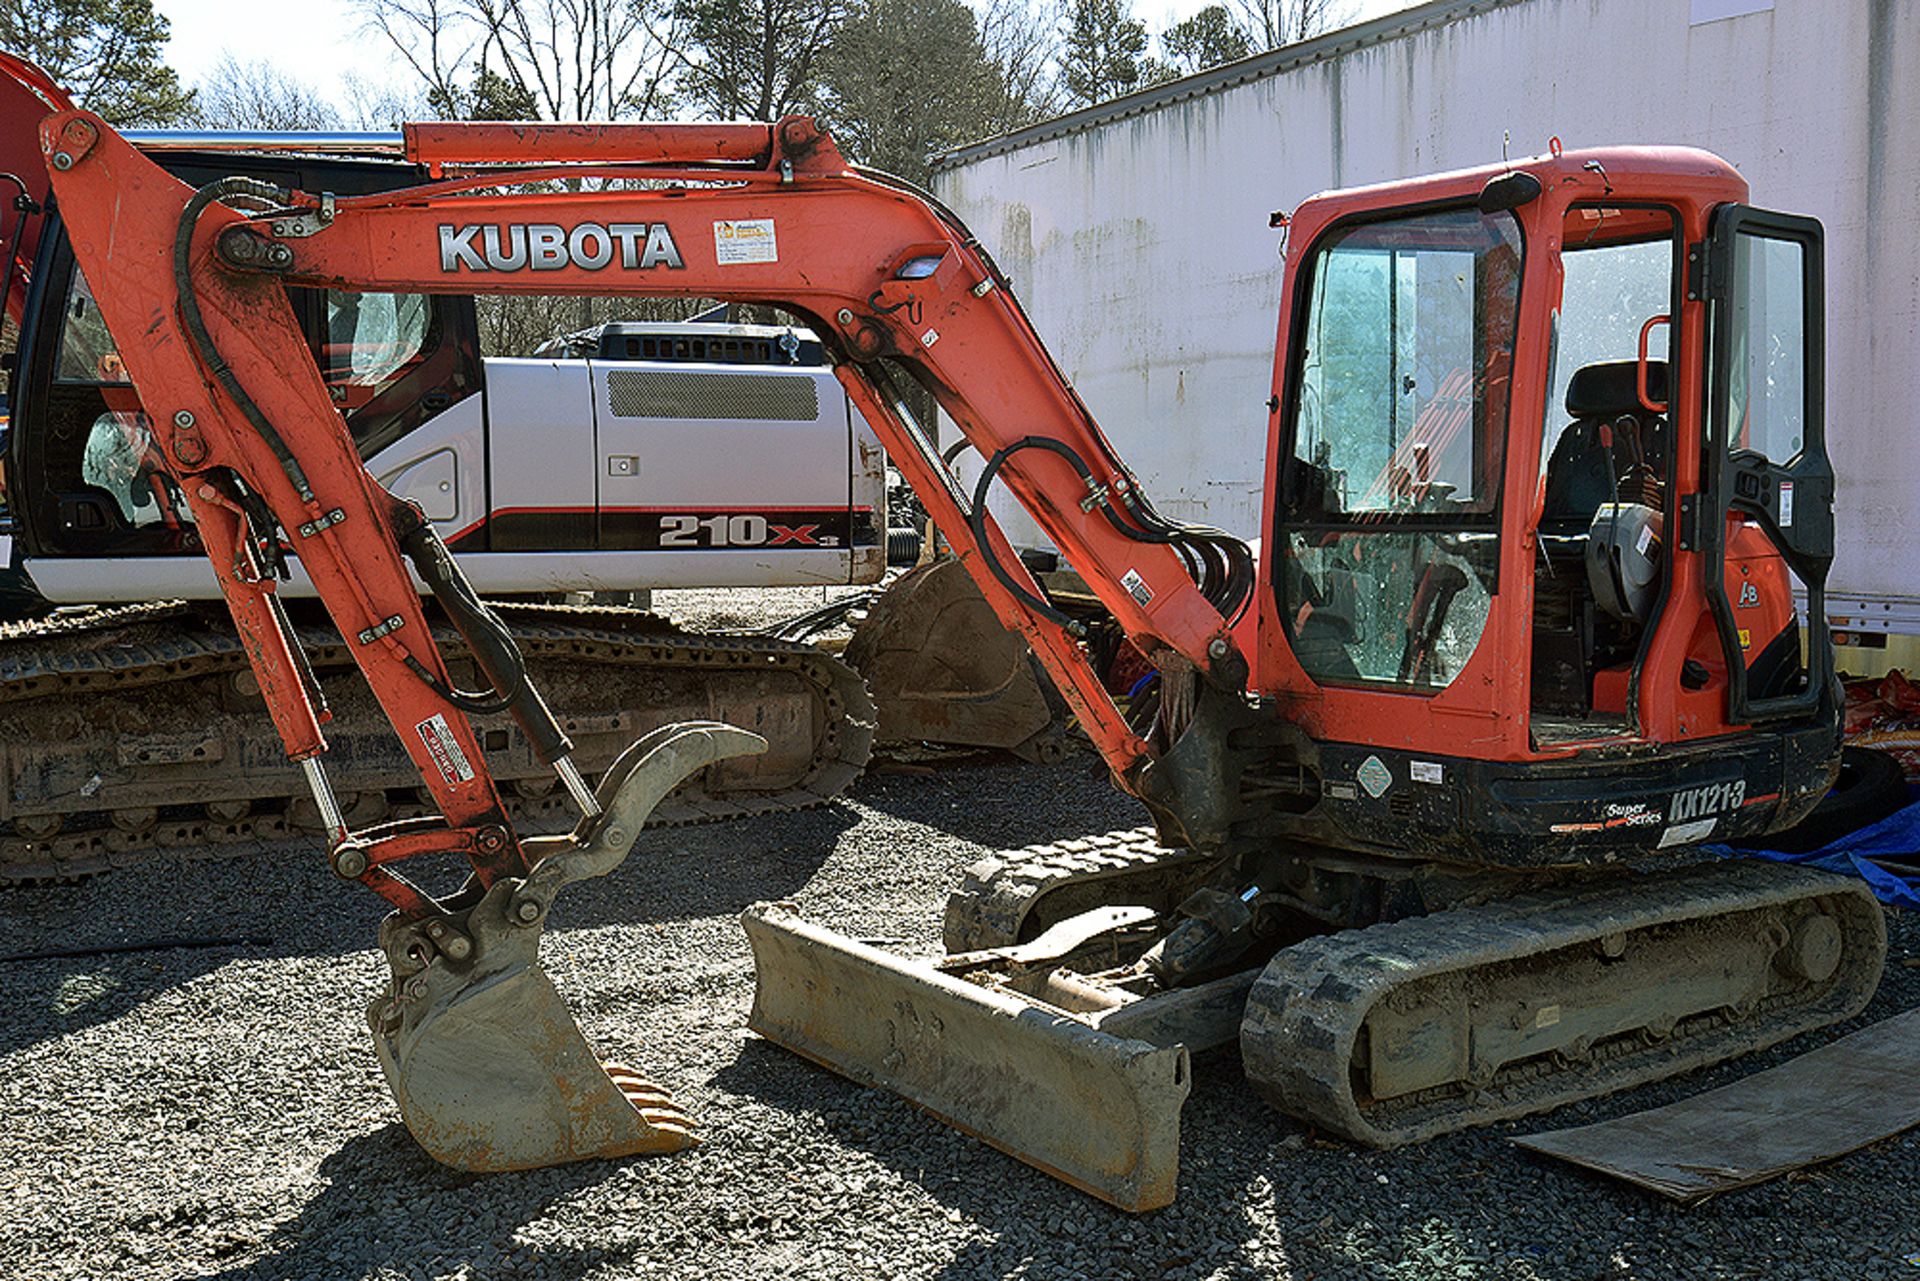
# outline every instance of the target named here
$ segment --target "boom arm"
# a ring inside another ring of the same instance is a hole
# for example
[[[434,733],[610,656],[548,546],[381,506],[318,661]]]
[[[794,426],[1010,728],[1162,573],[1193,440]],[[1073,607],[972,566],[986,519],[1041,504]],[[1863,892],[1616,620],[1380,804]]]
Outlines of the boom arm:
[[[511,831],[397,552],[409,542],[418,568],[444,554],[421,519],[371,481],[319,379],[281,285],[425,292],[671,295],[769,303],[806,315],[841,355],[838,374],[1002,619],[1027,637],[1124,785],[1136,790],[1153,752],[1118,713],[1064,618],[1053,613],[993,522],[962,490],[889,384],[887,358],[913,370],[1139,646],[1162,668],[1198,672],[1225,689],[1243,688],[1246,668],[1226,629],[1251,587],[1251,561],[1237,540],[1160,520],[1045,350],[993,265],[954,217],[905,184],[852,169],[805,117],[770,125],[409,125],[408,152],[443,179],[411,190],[335,200],[234,180],[195,192],[171,178],[88,112],[51,115],[40,131],[72,242],[114,332],[134,336],[122,348],[168,459],[187,493],[290,755],[308,761],[325,747],[271,594],[276,522],[288,535],[335,620],[456,831]],[[474,858],[483,877],[525,871],[516,845]],[[527,190],[528,186],[603,179],[603,190]],[[405,908],[411,906],[374,867],[364,877]]]

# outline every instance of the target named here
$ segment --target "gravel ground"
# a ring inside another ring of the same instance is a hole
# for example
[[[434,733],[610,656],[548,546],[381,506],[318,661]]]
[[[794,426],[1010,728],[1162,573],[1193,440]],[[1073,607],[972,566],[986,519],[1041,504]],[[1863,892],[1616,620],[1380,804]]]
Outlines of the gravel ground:
[[[989,850],[1137,825],[1140,811],[1109,789],[1090,754],[1048,767],[970,762],[863,779],[842,803],[809,813],[648,834],[616,875],[566,890],[543,949],[545,962],[600,1052],[650,1072],[702,1120],[706,1143],[678,1156],[476,1178],[438,1167],[413,1145],[385,1088],[359,1010],[381,985],[376,900],[331,878],[311,843],[295,842],[216,862],[162,861],[71,887],[0,895],[0,955],[181,939],[226,943],[0,964],[0,1279],[199,1278],[239,1281],[555,1278],[1309,1278],[1919,1277],[1920,1223],[1909,1211],[1920,1184],[1920,1133],[1900,1137],[1821,1169],[1687,1211],[1510,1147],[1511,1124],[1385,1154],[1318,1142],[1257,1100],[1230,1049],[1199,1057],[1185,1114],[1180,1200],[1154,1215],[1127,1217],[928,1119],[897,1097],[859,1088],[743,1032],[753,972],[736,914],[755,899],[790,898],[823,924],[922,954],[936,951],[940,905],[962,867]],[[752,626],[820,605],[848,588],[657,593],[654,607],[699,627]],[[1562,1111],[1555,1123],[1590,1121],[1679,1098],[1823,1042],[1817,1034],[1737,1065]],[[1861,1023],[1920,1005],[1920,920],[1894,916],[1890,975]]]
[[[1170,1210],[1124,1216],[928,1119],[895,1097],[859,1088],[743,1033],[752,970],[735,915],[752,900],[788,896],[832,927],[932,950],[941,898],[960,867],[991,848],[1108,830],[1137,820],[1081,754],[1053,767],[981,763],[863,780],[845,802],[813,813],[649,834],[617,875],[569,889],[544,952],[595,1045],[670,1085],[703,1121],[707,1142],[683,1155],[478,1178],[437,1167],[412,1145],[385,1090],[357,1009],[379,984],[374,901],[328,876],[316,851],[296,843],[221,862],[170,862],[0,899],[0,954],[185,936],[244,935],[256,943],[4,964],[0,1026],[0,1276],[23,1279],[205,1277],[247,1279],[590,1277],[1307,1278],[1919,1277],[1920,1135],[1910,1134],[1808,1174],[1685,1211],[1511,1148],[1509,1125],[1386,1154],[1317,1143],[1265,1108],[1241,1080],[1234,1051],[1201,1056],[1185,1118],[1181,1195]],[[1894,964],[1869,1019],[1920,1005],[1920,927],[1904,915],[1893,920]],[[1555,1121],[1584,1121],[1654,1104],[1742,1075],[1742,1065],[1564,1111]],[[1760,1058],[1771,1063],[1819,1042],[1814,1036]]]

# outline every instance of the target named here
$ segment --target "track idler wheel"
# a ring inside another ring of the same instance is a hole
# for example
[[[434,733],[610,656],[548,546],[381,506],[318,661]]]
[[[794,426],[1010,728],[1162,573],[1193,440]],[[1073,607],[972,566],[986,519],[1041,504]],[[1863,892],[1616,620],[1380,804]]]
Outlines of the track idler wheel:
[[[602,812],[567,836],[527,840],[528,877],[499,879],[466,908],[419,921],[390,917],[382,926],[380,943],[392,969],[392,984],[368,1012],[380,1061],[408,1128],[427,1153],[446,1165],[477,1172],[535,1168],[581,1160],[678,1151],[696,1142],[692,1122],[664,1090],[625,1067],[601,1064],[537,959],[539,941],[556,893],[573,881],[606,874],[624,860],[654,807],[685,779],[717,760],[765,751],[765,739],[727,725],[703,722],[664,726],[626,750],[596,789]]]

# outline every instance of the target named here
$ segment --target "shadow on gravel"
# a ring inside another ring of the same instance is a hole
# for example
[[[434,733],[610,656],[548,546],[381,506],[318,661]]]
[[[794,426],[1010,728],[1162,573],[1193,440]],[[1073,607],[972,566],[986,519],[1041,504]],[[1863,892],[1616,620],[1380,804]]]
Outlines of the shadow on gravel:
[[[1612,1276],[1614,1249],[1639,1253],[1633,1221],[1677,1223],[1684,1214],[1522,1156],[1505,1144],[1509,1126],[1388,1152],[1313,1141],[1298,1123],[1272,1112],[1245,1081],[1238,1053],[1228,1048],[1195,1057],[1193,1093],[1184,1109],[1180,1192],[1173,1206],[1143,1215],[1125,1214],[935,1120],[891,1093],[858,1086],[763,1040],[749,1040],[714,1083],[822,1126],[831,1145],[860,1152],[979,1229],[930,1275],[938,1281],[983,1281],[1014,1276],[1080,1276],[1127,1281],[1272,1281],[1273,1277]],[[1594,1223],[1572,1231],[1592,1204],[1603,1207]],[[1558,1270],[1572,1252],[1581,1267]],[[1624,1235],[1605,1226],[1625,1220]]]
[[[911,773],[870,773],[855,784],[851,794],[860,803],[894,817],[916,822],[992,849],[1011,849],[1144,825],[1149,821],[1145,807],[1111,787],[1087,787],[1088,778],[1107,779],[1107,769],[1090,750],[1073,750],[1060,762],[1042,766],[1010,757],[988,758],[974,756],[952,761],[914,762]]]
[[[1181,1198],[1170,1208],[1140,1216],[1122,1212],[933,1118],[893,1093],[857,1085],[764,1039],[745,1040],[736,1061],[715,1075],[715,1084],[792,1114],[823,1120],[833,1145],[859,1150],[982,1230],[984,1238],[969,1239],[933,1277],[934,1281],[974,1281],[1018,1275],[1071,1275],[1160,1281],[1187,1276],[1272,1281],[1274,1269],[1238,1255],[1258,1233],[1242,1197],[1223,1204],[1217,1193],[1221,1162],[1208,1148],[1245,1146],[1245,1140],[1205,1134],[1183,1141],[1183,1162],[1198,1162],[1212,1188],[1196,1190],[1195,1170],[1183,1169]],[[1238,1053],[1220,1052],[1196,1057],[1194,1091],[1232,1089],[1241,1082]],[[1293,1275],[1343,1276],[1339,1271],[1302,1269]],[[1244,1107],[1238,1122],[1224,1121],[1226,1127],[1245,1129]],[[1235,1171],[1229,1176],[1244,1182],[1254,1171]]]
[[[256,945],[213,948],[26,961],[0,965],[0,982],[8,993],[6,1017],[0,1019],[0,1055],[11,1054],[50,1039],[64,1037],[82,1029],[118,1019],[161,992],[204,975],[237,958],[257,959],[270,955],[270,949]]]
[[[0,911],[0,956],[136,946],[155,940],[189,940],[206,944],[0,962],[0,983],[9,996],[0,1020],[0,1055],[120,1017],[160,992],[188,983],[237,960],[342,956],[373,948],[384,903],[327,872],[316,844],[287,841],[242,857],[213,861],[168,860],[105,874],[76,886],[8,891]],[[552,932],[736,915],[752,902],[789,897],[809,882],[859,814],[849,806],[836,804],[805,812],[646,832],[625,863],[608,876],[570,885],[556,902]],[[343,1009],[365,998],[358,990],[339,993]],[[441,893],[459,881],[451,876],[426,884]]]
[[[455,1172],[432,1161],[416,1146],[402,1124],[395,1122],[349,1141],[319,1165],[324,1187],[260,1243],[261,1252],[250,1260],[199,1274],[202,1281],[324,1281],[384,1268],[406,1275],[491,1275],[511,1256],[525,1257],[527,1250],[512,1243],[515,1230],[544,1216],[554,1202],[605,1179],[614,1163],[597,1161],[521,1173],[478,1175]],[[543,1272],[577,1277],[633,1260],[635,1244],[610,1247],[545,1245],[538,1250]],[[485,1197],[468,1196],[463,1190],[484,1179]]]

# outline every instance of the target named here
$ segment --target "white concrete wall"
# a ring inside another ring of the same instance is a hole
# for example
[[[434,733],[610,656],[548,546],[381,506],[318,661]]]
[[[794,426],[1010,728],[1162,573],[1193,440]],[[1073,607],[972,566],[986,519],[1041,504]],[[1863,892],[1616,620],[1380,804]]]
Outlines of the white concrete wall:
[[[1321,191],[1496,161],[1508,130],[1514,155],[1542,152],[1555,134],[1569,147],[1626,143],[1688,143],[1721,153],[1749,179],[1756,204],[1819,216],[1828,232],[1829,438],[1840,477],[1841,550],[1833,594],[1920,596],[1920,219],[1920,0],[1520,0],[1403,33],[1325,60],[944,169],[934,183],[1010,274],[1042,335],[1164,512],[1255,534],[1280,269],[1266,215]],[[1017,542],[1039,542],[1038,531],[1019,512],[999,511]],[[1448,7],[1438,4],[1406,15],[1411,29]],[[1714,12],[1761,11],[1695,24]]]

